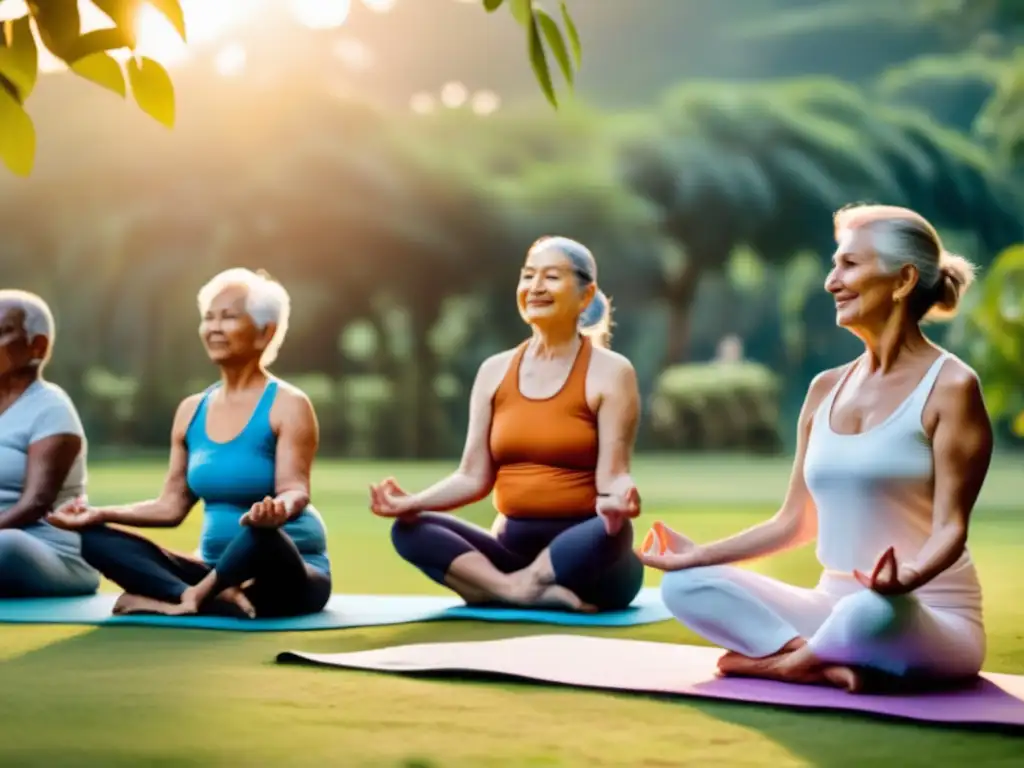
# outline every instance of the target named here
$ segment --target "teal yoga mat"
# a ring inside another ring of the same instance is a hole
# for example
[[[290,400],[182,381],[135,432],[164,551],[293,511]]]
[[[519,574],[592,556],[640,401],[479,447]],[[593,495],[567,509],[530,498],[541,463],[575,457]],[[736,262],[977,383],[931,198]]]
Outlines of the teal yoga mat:
[[[444,620],[468,620],[546,624],[564,626],[629,626],[653,623],[670,619],[671,615],[661,601],[659,590],[651,588],[642,591],[630,608],[620,611],[588,615],[549,610],[468,607],[455,597],[439,596],[365,595],[334,595],[323,613],[287,619],[241,619],[213,616],[172,617],[155,615],[112,616],[111,611],[116,594],[102,594],[86,597],[0,600],[0,624],[45,624],[179,627],[236,631],[305,631],[389,625]]]

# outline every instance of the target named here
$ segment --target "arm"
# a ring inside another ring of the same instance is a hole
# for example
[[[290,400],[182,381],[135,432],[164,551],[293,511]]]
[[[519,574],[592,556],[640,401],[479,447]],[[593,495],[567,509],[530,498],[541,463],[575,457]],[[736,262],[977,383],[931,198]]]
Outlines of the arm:
[[[596,474],[596,484],[599,495],[624,496],[635,484],[630,474],[632,457],[637,431],[640,412],[640,396],[635,369],[628,360],[617,356],[611,377],[611,386],[603,396],[597,414],[599,447]]]
[[[174,418],[171,440],[169,465],[162,492],[158,498],[127,505],[100,508],[97,511],[100,521],[136,527],[176,527],[182,523],[197,501],[187,484],[188,451],[185,441],[186,431],[201,397],[197,395],[187,399],[180,404]]]
[[[468,505],[485,498],[492,490],[495,479],[495,471],[489,445],[494,393],[508,365],[509,355],[505,353],[488,359],[480,367],[471,392],[468,429],[463,454],[458,469],[446,478],[424,490],[406,497],[401,501],[401,505],[411,511],[448,511]]]
[[[730,537],[708,544],[697,546],[690,557],[693,561],[692,565],[703,566],[732,563],[764,557],[802,546],[813,541],[817,534],[817,518],[815,509],[804,479],[804,462],[814,414],[820,403],[838,380],[839,371],[832,370],[818,375],[810,386],[799,416],[796,453],[785,499],[777,513],[768,520]]]
[[[281,407],[276,454],[275,485],[276,498],[284,504],[289,520],[298,516],[310,502],[312,465],[319,446],[319,426],[312,404],[303,393],[288,390],[285,398],[278,399]]]
[[[83,441],[79,434],[64,433],[47,436],[33,442],[28,446],[26,470],[22,492],[18,501],[0,514],[0,529],[23,527],[37,522],[51,511],[59,493],[72,467],[82,448]]]
[[[910,571],[908,589],[915,589],[927,583],[954,564],[964,552],[968,536],[969,519],[989,469],[993,448],[993,432],[977,378],[970,372],[960,369],[955,374],[937,385],[934,398],[938,413],[938,421],[932,437],[934,472],[933,532],[915,561],[902,567],[901,571]],[[902,573],[899,581],[905,581]]]

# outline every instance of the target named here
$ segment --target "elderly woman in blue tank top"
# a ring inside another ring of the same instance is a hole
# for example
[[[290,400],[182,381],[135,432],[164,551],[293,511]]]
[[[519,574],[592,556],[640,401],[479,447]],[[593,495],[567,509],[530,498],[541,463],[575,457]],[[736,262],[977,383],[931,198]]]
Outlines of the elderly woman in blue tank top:
[[[86,438],[74,404],[60,387],[43,379],[42,371],[53,349],[54,323],[49,307],[39,296],[24,291],[0,290],[0,598],[69,596],[93,593],[99,586],[99,574],[82,559],[79,535],[50,526],[44,519],[54,506],[83,493],[86,481]]]
[[[946,252],[934,227],[914,211],[886,206],[853,206],[835,216],[836,250],[825,287],[835,299],[837,324],[864,341],[865,353],[849,364],[820,374],[811,385],[799,419],[797,453],[787,496],[774,518],[714,543],[698,544],[658,523],[642,557],[649,566],[667,571],[662,583],[664,601],[680,622],[727,651],[718,663],[721,673],[835,686],[854,692],[882,683],[901,685],[972,678],[982,669],[986,648],[979,578],[967,546],[970,515],[988,471],[994,439],[978,379],[969,367],[927,339],[920,327],[922,320],[951,316],[972,278],[972,268],[963,258]],[[815,589],[800,588],[730,565],[801,546],[815,540],[823,572]]]
[[[59,509],[50,517],[56,524],[81,531],[84,555],[88,562],[125,591],[115,606],[116,613],[144,612],[177,615],[201,612],[243,616],[281,617],[319,612],[327,604],[332,588],[324,522],[310,502],[310,472],[318,446],[318,426],[311,403],[302,392],[267,373],[286,335],[290,304],[285,288],[265,275],[234,268],[215,277],[197,294],[201,314],[200,335],[210,359],[221,369],[221,382],[185,399],[178,408],[172,428],[170,464],[163,491],[158,498],[117,507],[90,507],[77,500]],[[200,499],[205,505],[198,559],[171,553],[142,537],[106,524],[134,527],[170,527],[179,526]]]

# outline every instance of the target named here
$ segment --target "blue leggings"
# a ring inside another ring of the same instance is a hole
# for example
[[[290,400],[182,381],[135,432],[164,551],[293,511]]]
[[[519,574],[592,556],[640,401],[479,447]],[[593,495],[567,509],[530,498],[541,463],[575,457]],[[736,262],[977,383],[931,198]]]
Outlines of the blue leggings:
[[[527,567],[545,548],[549,548],[556,582],[599,610],[616,610],[628,607],[643,586],[643,566],[632,549],[633,529],[627,522],[614,537],[607,534],[602,519],[596,516],[547,519],[508,519],[504,528],[497,537],[477,526],[447,514],[422,513],[410,521],[397,520],[392,528],[392,540],[398,554],[437,583],[444,585],[447,572],[454,560],[465,553],[476,551],[483,555],[502,573],[511,573]]]

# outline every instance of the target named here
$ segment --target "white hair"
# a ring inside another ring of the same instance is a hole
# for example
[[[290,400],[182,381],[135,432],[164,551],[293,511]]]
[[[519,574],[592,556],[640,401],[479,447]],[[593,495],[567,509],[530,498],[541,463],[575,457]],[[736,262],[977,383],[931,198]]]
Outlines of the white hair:
[[[835,218],[838,241],[840,232],[865,227],[871,230],[878,259],[887,271],[894,273],[906,266],[913,266],[918,274],[918,282],[909,298],[915,319],[937,320],[948,319],[956,315],[961,297],[974,280],[974,266],[963,257],[945,250],[938,232],[924,217],[909,209],[892,206],[870,205],[854,205],[838,211]]]
[[[30,343],[36,338],[42,336],[48,340],[46,356],[41,359],[33,360],[32,365],[41,366],[47,362],[51,354],[55,337],[55,321],[50,308],[46,301],[38,295],[27,291],[12,289],[0,289],[0,304],[5,304],[21,311],[22,315],[22,323],[27,339]]]
[[[260,331],[272,323],[276,326],[274,334],[261,356],[261,364],[269,367],[276,359],[287,333],[291,306],[290,297],[285,287],[261,270],[255,272],[246,268],[230,268],[216,275],[199,290],[197,297],[200,314],[205,314],[213,300],[227,288],[240,287],[246,290],[245,310]]]
[[[579,319],[579,330],[599,346],[608,347],[610,343],[612,323],[612,310],[611,301],[607,295],[597,287],[597,263],[590,249],[577,240],[562,236],[543,236],[534,242],[529,249],[530,254],[551,248],[561,252],[570,262],[581,290],[592,284],[596,287],[594,297],[584,309]]]

